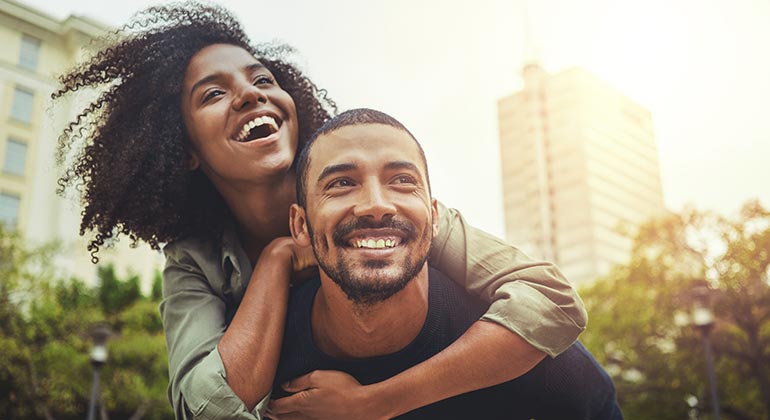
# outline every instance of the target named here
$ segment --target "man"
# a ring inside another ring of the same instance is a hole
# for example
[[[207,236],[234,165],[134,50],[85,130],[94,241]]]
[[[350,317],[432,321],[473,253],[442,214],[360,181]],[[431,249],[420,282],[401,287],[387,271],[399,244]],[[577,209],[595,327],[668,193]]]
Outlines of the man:
[[[438,230],[437,202],[431,198],[426,161],[418,142],[397,120],[377,111],[364,109],[347,111],[325,124],[308,144],[297,164],[297,203],[291,210],[292,236],[299,245],[311,245],[320,266],[320,277],[295,288],[290,300],[281,357],[275,383],[279,384],[317,369],[345,371],[364,384],[382,381],[436,354],[457,339],[487,309],[485,304],[471,297],[436,270],[429,269],[426,262],[431,240]],[[547,358],[525,375],[501,385],[457,396],[405,414],[402,418],[469,419],[611,419],[622,418],[610,379],[579,342],[554,359]],[[275,385],[274,398],[287,394]]]

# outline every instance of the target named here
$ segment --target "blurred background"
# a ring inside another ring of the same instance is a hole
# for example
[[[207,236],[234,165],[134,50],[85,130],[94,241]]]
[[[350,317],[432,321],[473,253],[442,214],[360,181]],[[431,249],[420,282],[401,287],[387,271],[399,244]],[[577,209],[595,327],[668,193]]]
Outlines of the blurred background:
[[[239,17],[255,42],[279,40],[298,48],[297,63],[344,109],[369,106],[390,113],[409,127],[426,149],[435,197],[461,211],[471,224],[505,238],[533,256],[555,261],[580,291],[589,310],[590,324],[581,338],[612,375],[627,419],[770,418],[770,213],[769,118],[770,76],[770,1],[736,1],[482,0],[469,4],[441,1],[365,3],[350,0],[261,2],[232,0],[221,2]],[[92,381],[90,328],[105,321],[112,332],[102,378],[102,417],[167,418],[165,346],[157,310],[161,294],[162,255],[143,244],[131,249],[126,239],[101,252],[99,265],[92,264],[79,228],[78,197],[57,197],[53,154],[58,134],[83,104],[71,101],[52,108],[48,101],[59,74],[86,56],[91,40],[127,21],[133,12],[156,2],[0,0],[0,217],[0,418],[83,418],[89,400]]]

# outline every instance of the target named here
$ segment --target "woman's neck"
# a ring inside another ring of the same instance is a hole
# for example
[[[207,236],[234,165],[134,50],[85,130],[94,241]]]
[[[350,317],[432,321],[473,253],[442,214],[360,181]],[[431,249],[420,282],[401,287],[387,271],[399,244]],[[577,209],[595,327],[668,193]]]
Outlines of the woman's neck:
[[[252,263],[255,263],[264,247],[277,237],[290,235],[289,224],[289,207],[296,201],[295,184],[295,176],[293,172],[289,172],[283,177],[272,182],[260,184],[249,184],[244,187],[220,192],[235,218],[239,238],[243,247]]]

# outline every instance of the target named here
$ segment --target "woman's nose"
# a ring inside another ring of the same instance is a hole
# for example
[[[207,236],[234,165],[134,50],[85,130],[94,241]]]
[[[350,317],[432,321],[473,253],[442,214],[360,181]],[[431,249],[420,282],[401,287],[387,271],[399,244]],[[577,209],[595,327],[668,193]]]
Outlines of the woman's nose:
[[[238,111],[252,107],[257,105],[257,103],[267,103],[267,96],[263,91],[256,86],[250,83],[247,83],[240,87],[236,96],[233,101],[233,109]]]

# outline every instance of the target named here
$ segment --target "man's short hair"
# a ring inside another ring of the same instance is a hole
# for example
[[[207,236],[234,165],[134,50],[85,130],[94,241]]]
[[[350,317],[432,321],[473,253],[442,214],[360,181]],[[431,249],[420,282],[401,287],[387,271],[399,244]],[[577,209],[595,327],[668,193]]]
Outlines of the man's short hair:
[[[297,176],[296,183],[296,196],[298,204],[304,208],[306,205],[307,183],[307,172],[310,161],[310,153],[313,146],[318,137],[348,126],[368,124],[381,124],[390,126],[406,132],[414,141],[418,148],[419,152],[424,168],[429,193],[430,191],[430,182],[427,167],[427,161],[423,149],[413,134],[400,122],[391,116],[383,112],[366,108],[359,108],[346,111],[332,118],[322,125],[308,140],[297,161],[296,172]]]

